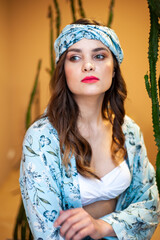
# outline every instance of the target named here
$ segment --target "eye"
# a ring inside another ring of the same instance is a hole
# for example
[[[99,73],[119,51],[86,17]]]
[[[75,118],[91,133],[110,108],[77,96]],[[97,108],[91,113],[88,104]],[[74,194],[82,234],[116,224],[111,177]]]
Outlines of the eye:
[[[97,56],[96,54],[94,58],[98,60],[102,60],[106,57],[105,56],[104,54],[97,54]]]
[[[70,55],[69,60],[73,62],[76,61],[77,61],[81,58],[79,56],[75,55],[71,56]]]

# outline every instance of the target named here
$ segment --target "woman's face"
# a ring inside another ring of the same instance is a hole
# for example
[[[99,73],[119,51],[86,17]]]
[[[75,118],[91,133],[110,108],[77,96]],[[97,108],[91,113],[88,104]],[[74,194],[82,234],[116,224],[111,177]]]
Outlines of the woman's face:
[[[114,68],[113,59],[112,55],[110,51],[101,41],[95,40],[83,39],[69,47],[67,53],[64,66],[66,78],[67,83],[68,87],[74,96],[83,96],[103,95],[110,88],[112,81]]]

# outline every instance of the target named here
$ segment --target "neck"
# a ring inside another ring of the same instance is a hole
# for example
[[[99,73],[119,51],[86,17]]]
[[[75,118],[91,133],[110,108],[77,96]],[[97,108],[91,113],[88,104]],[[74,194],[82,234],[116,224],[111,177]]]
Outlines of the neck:
[[[102,125],[104,121],[102,117],[102,112],[101,112],[103,100],[104,96],[100,95],[102,96],[94,96],[81,97],[81,98],[76,96],[76,99],[75,99],[79,107],[80,111],[80,115],[78,119],[78,127],[81,133],[83,132],[90,135],[89,132],[93,131],[95,132],[98,127],[102,126]]]

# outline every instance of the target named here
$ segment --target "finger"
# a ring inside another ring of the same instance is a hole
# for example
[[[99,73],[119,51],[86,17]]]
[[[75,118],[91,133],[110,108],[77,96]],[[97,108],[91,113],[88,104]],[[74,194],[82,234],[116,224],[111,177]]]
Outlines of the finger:
[[[93,225],[90,225],[88,228],[88,226],[83,228],[75,234],[72,238],[72,240],[80,240],[86,237],[92,235],[95,230]],[[98,238],[93,238],[96,239]]]
[[[65,210],[61,210],[59,214],[60,215],[62,215],[64,211]]]
[[[69,229],[72,229],[72,227],[75,223],[80,221],[82,217],[81,218],[81,214],[74,214],[76,215],[72,215],[72,216],[67,218],[61,225],[60,233],[62,237],[63,236],[64,236]]]
[[[69,218],[62,224],[60,232],[63,237],[64,235],[69,239],[71,239],[71,236],[76,235],[74,234],[82,228],[89,224],[90,220],[89,216],[86,216],[86,214],[82,212],[78,212],[80,213],[76,214],[73,216]]]
[[[60,215],[59,216],[54,223],[54,227],[57,227],[63,224],[64,221],[66,221],[66,219],[75,214],[79,211],[78,207],[77,209],[71,209],[63,211],[60,211]]]
[[[89,218],[90,218],[87,212],[82,209],[79,209],[75,214],[70,216],[70,217],[66,219],[66,221],[62,223],[61,227],[61,231],[60,231],[62,236],[66,235],[67,231],[70,231],[71,228],[71,232],[74,232],[74,226],[77,222],[79,224],[75,225],[77,226],[76,229],[76,231],[81,228],[81,224],[83,227],[83,224],[79,223],[82,221],[83,222],[87,220]]]
[[[81,219],[81,221],[75,222],[77,223],[71,225],[71,226],[68,230],[65,235],[65,239],[68,240],[72,239],[77,233],[78,232],[82,230],[84,227],[85,229],[87,225],[88,226],[90,221],[88,220],[90,219]],[[87,236],[86,234],[85,236]]]

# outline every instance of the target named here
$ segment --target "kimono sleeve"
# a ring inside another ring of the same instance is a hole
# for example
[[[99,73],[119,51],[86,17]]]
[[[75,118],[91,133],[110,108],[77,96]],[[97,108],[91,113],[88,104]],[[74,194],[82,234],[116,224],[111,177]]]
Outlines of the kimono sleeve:
[[[49,133],[49,129],[46,128],[45,130],[37,129],[32,126],[28,131],[24,139],[23,146],[23,150],[20,171],[20,185],[23,202],[27,218],[31,231],[33,235],[34,239],[40,240],[57,239],[62,239],[59,234],[59,229],[53,227],[54,222],[58,216],[59,212],[62,208],[61,183],[60,158],[58,143],[57,139],[55,138],[53,134]]]
[[[157,187],[155,177],[155,172],[153,167],[149,161],[147,157],[146,150],[144,143],[143,137],[139,129],[139,131],[135,146],[131,149],[133,157],[133,172],[132,181],[130,187],[120,196],[117,204],[116,211],[108,215],[101,218],[103,220],[111,224],[118,238],[112,237],[107,237],[106,239],[117,239],[123,240],[130,239],[138,240],[151,239],[152,236],[158,224],[158,203],[159,199]]]

